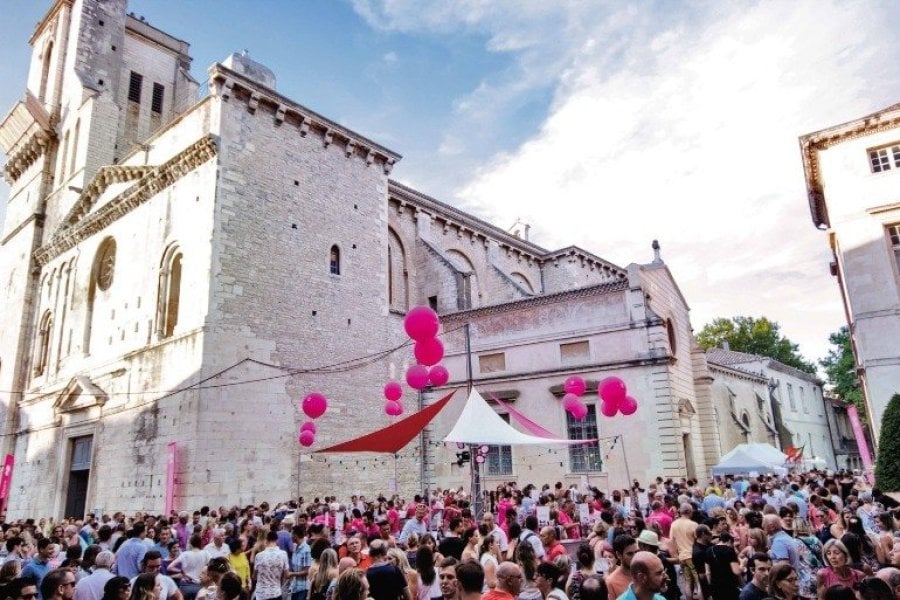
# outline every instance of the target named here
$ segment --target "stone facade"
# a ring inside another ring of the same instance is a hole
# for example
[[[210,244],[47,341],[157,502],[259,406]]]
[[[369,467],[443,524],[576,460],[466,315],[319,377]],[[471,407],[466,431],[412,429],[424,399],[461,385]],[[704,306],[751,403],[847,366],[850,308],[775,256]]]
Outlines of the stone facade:
[[[836,277],[844,304],[870,424],[877,440],[880,429],[881,416],[890,398],[900,391],[900,206],[897,195],[900,184],[900,103],[854,121],[802,136],[800,140],[813,224],[826,232],[833,255],[831,270]]]
[[[713,402],[716,408],[715,412],[716,422],[720,440],[719,452],[722,456],[741,443],[768,443],[778,447],[778,433],[773,419],[769,394],[768,379],[758,374],[732,367],[715,364],[713,357],[708,360],[710,373],[715,378],[712,387]]]
[[[552,252],[389,179],[399,155],[277,93],[272,72],[241,54],[209,67],[209,95],[197,99],[187,44],[126,13],[125,1],[58,0],[35,30],[33,64],[25,98],[0,125],[11,189],[0,252],[4,312],[0,327],[3,450],[16,457],[9,511],[14,516],[78,514],[85,510],[162,510],[165,499],[167,445],[176,443],[175,507],[254,502],[350,490],[370,494],[395,488],[406,495],[425,486],[462,483],[464,471],[450,464],[454,449],[436,444],[461,408],[457,401],[419,438],[394,457],[312,455],[298,447],[299,402],[306,393],[320,389],[329,397],[329,410],[318,422],[316,449],[389,424],[380,393],[387,379],[401,379],[413,360],[401,326],[409,306],[431,303],[442,315],[452,388],[467,384],[465,330],[469,330],[474,382],[487,392],[496,392],[562,435],[585,435],[558,407],[564,377],[577,373],[592,382],[586,401],[594,407],[597,380],[614,373],[624,379],[640,407],[634,416],[594,419],[602,444],[594,451],[494,449],[486,486],[513,477],[536,482],[590,478],[600,485],[623,487],[631,477],[703,475],[719,456],[711,373],[692,336],[688,305],[658,251],[652,262],[621,268],[575,246]],[[404,397],[407,414],[445,391]]]

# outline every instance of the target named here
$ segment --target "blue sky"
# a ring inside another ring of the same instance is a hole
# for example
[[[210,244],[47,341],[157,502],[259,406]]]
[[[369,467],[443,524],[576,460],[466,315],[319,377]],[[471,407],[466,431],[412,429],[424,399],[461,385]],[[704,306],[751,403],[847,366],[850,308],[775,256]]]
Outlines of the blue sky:
[[[279,91],[404,155],[392,177],[507,228],[519,217],[533,225],[533,241],[552,249],[574,243],[621,265],[651,260],[650,240],[660,239],[663,254],[690,303],[695,330],[716,316],[765,315],[776,320],[810,359],[825,355],[828,334],[842,324],[840,297],[828,270],[829,255],[825,235],[814,229],[809,218],[797,137],[900,102],[900,66],[895,59],[900,15],[891,1],[657,2],[430,0],[207,1],[132,0],[128,9],[146,17],[150,23],[191,43],[195,78],[203,81],[207,65],[241,49],[276,72]],[[27,38],[50,1],[0,0],[0,81],[0,111],[5,111],[21,96],[29,57]]]

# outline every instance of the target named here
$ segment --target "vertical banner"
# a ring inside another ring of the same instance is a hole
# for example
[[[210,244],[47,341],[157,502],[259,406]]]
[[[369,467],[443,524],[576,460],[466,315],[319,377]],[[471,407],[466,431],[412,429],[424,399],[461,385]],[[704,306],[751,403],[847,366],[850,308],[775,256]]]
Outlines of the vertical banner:
[[[172,442],[167,445],[166,476],[165,507],[165,515],[168,516],[173,511],[174,507],[175,476],[176,466],[176,443]]]
[[[873,480],[873,463],[858,414],[856,406],[851,403],[847,408],[848,416],[856,439],[864,469],[865,475],[870,484]]]
[[[2,474],[0,478],[0,514],[5,514],[8,501],[14,462],[14,456],[11,454],[7,454],[5,458]]]

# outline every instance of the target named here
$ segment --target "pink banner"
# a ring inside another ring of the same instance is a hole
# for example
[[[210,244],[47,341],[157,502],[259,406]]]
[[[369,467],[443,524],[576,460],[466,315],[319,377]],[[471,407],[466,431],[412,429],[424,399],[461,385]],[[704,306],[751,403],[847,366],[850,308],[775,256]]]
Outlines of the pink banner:
[[[11,484],[11,480],[14,464],[14,456],[11,454],[7,454],[5,458],[2,474],[0,478],[0,513],[5,515],[9,496],[9,492]]]
[[[166,478],[165,509],[165,513],[167,516],[173,511],[174,507],[175,478],[176,464],[176,443],[172,442],[167,445]]]
[[[858,414],[856,406],[851,403],[847,408],[848,416],[857,442],[866,477],[871,482],[873,482],[873,462]]]
[[[535,436],[554,440],[558,439],[555,434],[533,421],[510,405],[503,402],[494,394],[490,393],[489,394],[493,401],[497,403],[499,407],[506,410],[512,419],[513,419],[530,433]],[[577,444],[581,443],[588,444],[596,442],[596,439],[587,439],[583,440],[574,440],[570,443]]]

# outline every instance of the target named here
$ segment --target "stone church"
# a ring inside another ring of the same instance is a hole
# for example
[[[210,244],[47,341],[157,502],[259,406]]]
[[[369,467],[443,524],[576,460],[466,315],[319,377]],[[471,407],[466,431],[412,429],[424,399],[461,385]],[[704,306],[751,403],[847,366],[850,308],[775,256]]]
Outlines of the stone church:
[[[401,155],[278,93],[273,72],[241,54],[209,67],[206,90],[190,74],[189,44],[128,13],[125,0],[55,0],[28,40],[34,50],[23,96],[0,123],[5,177],[11,187],[0,243],[2,452],[15,458],[8,508],[10,517],[80,515],[87,510],[164,510],[170,447],[174,449],[174,508],[239,504],[327,493],[411,491],[467,482],[469,465],[457,466],[454,447],[439,444],[461,408],[467,382],[509,403],[561,436],[601,439],[594,447],[490,448],[483,470],[486,489],[507,480],[624,486],[633,477],[704,475],[720,455],[706,361],[693,339],[688,306],[657,247],[650,261],[619,267],[577,246],[550,251],[528,240],[527,229],[507,231],[389,179]],[[431,304],[441,315],[451,381],[442,389],[402,398],[406,414],[456,388],[458,396],[421,436],[396,456],[312,454],[298,445],[299,400],[316,389],[329,397],[329,411],[319,419],[314,450],[387,425],[381,389],[414,362],[402,328],[403,313],[416,304]],[[621,377],[640,404],[636,415],[607,418],[596,415],[596,381],[613,374]],[[578,423],[559,408],[562,381],[575,373],[588,380],[588,418]]]

